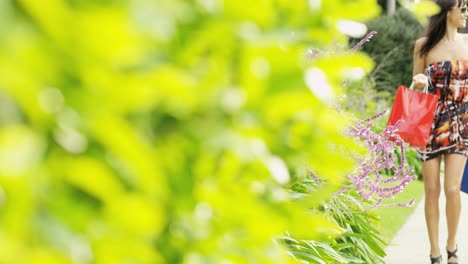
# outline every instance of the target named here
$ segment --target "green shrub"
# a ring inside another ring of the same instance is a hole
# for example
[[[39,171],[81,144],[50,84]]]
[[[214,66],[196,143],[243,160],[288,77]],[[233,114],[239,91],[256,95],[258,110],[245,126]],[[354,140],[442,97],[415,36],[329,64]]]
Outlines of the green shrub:
[[[332,263],[383,263],[383,257],[386,255],[383,249],[386,244],[377,228],[379,220],[374,212],[366,210],[364,206],[371,206],[372,200],[363,200],[361,196],[351,188],[338,195],[335,195],[332,199],[322,202],[321,206],[317,209],[333,220],[345,232],[336,238],[328,237],[324,236],[316,240],[304,240],[296,239],[291,236],[283,236],[282,239],[288,245],[290,253],[298,259],[306,261],[308,263],[317,263],[321,264]],[[305,180],[290,187],[293,191],[304,194],[310,193],[317,189],[317,182],[311,178],[306,178]]]
[[[242,1],[131,0],[72,1],[68,0],[0,0],[0,99],[2,108],[0,124],[0,263],[93,263],[286,263],[291,260],[272,238],[287,231],[297,239],[313,239],[325,234],[336,235],[338,227],[321,213],[312,214],[307,210],[339,189],[345,174],[354,168],[355,162],[336,150],[363,151],[354,141],[341,132],[347,121],[346,114],[336,112],[316,89],[315,77],[323,77],[321,85],[339,96],[343,69],[360,66],[367,73],[373,64],[367,55],[339,50],[332,56],[305,61],[304,51],[309,43],[326,50],[336,44],[346,46],[346,37],[336,29],[336,22],[342,19],[362,21],[373,18],[380,11],[374,0],[344,1],[251,1],[247,5]],[[329,184],[302,203],[289,199],[283,186],[295,177],[289,172],[307,165],[328,179]]]
[[[416,177],[404,162],[404,158],[393,149],[402,143],[401,138],[394,141],[388,140],[388,133],[393,133],[391,129],[378,134],[372,131],[373,123],[384,113],[380,113],[365,120],[356,120],[356,123],[349,128],[348,132],[369,149],[365,157],[358,157],[361,161],[358,167],[347,176],[348,182],[329,200],[324,200],[316,210],[331,218],[344,231],[339,237],[321,237],[315,240],[302,240],[296,239],[292,236],[286,236],[282,238],[290,249],[291,253],[299,259],[315,263],[382,263],[385,255],[383,248],[386,244],[377,228],[380,220],[371,210],[380,206],[410,206],[414,200],[404,203],[394,203],[393,198],[405,188]],[[300,198],[315,192],[328,184],[322,180],[312,171],[309,175],[303,176],[304,180],[300,181],[290,187],[294,197]],[[383,178],[381,172],[383,168],[393,169],[394,177],[390,178]],[[405,147],[400,145],[399,151],[405,151]]]
[[[378,92],[385,92],[389,95],[388,99],[393,97],[399,85],[403,84],[409,86],[412,79],[412,66],[414,42],[422,32],[422,26],[414,16],[407,10],[403,8],[399,8],[394,15],[382,15],[367,23],[369,29],[378,33],[372,38],[371,42],[363,46],[362,50],[375,60],[376,65],[370,76],[374,80],[375,88]],[[357,43],[359,40],[353,40],[352,44]]]

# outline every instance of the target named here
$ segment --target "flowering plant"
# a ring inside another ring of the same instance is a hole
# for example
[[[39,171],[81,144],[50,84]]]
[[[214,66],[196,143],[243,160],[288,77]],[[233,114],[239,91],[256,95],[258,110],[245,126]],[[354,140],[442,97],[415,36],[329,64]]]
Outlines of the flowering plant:
[[[359,165],[356,169],[348,178],[351,185],[344,186],[339,193],[342,192],[351,186],[356,189],[363,199],[368,200],[373,197],[377,197],[375,202],[369,209],[382,205],[389,206],[397,205],[400,206],[410,206],[414,203],[414,199],[407,203],[387,204],[381,204],[385,198],[392,198],[403,190],[416,176],[413,171],[413,167],[409,167],[406,163],[406,151],[404,142],[395,132],[399,124],[399,121],[394,125],[387,126],[382,132],[378,133],[372,130],[372,121],[384,115],[389,110],[387,110],[368,119],[357,121],[355,125],[351,126],[347,132],[350,135],[361,141],[368,148],[368,154],[360,159]],[[391,177],[384,177],[382,171],[395,171]],[[394,150],[398,149],[399,153]],[[401,158],[397,156],[400,154]]]
[[[387,126],[383,131],[379,133],[372,129],[374,121],[388,112],[388,109],[364,120],[356,119],[353,125],[350,126],[346,133],[360,142],[368,151],[367,155],[362,157],[354,153],[359,165],[347,178],[350,184],[343,187],[338,193],[339,195],[352,186],[364,200],[377,199],[369,209],[379,206],[410,206],[414,203],[414,199],[407,203],[389,204],[383,204],[384,198],[391,198],[402,192],[409,182],[417,177],[414,173],[414,168],[407,165],[406,160],[406,149],[403,141],[395,132],[400,122]],[[371,31],[366,36],[350,49],[350,52],[357,51],[377,33],[376,31]],[[328,53],[310,47],[305,54],[310,58],[317,58],[323,56],[328,56]],[[390,171],[394,174],[390,177],[383,177],[383,172],[388,172]],[[312,172],[315,181],[319,184],[320,182]],[[343,81],[341,86],[345,86],[347,82]]]

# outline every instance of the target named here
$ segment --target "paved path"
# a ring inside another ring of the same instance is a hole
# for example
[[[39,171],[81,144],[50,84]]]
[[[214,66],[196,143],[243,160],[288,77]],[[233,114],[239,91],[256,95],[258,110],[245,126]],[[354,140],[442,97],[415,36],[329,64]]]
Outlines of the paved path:
[[[402,263],[421,264],[429,264],[429,243],[425,224],[424,207],[424,197],[423,197],[408,220],[402,228],[397,234],[392,242],[386,249],[387,256],[385,260],[387,264],[398,264]],[[468,263],[468,194],[461,193],[462,203],[462,213],[459,226],[458,237],[459,259],[461,264]],[[442,190],[440,202],[440,227],[439,244],[443,258],[443,263],[447,263],[447,258],[445,248],[447,233],[445,214],[445,198]]]

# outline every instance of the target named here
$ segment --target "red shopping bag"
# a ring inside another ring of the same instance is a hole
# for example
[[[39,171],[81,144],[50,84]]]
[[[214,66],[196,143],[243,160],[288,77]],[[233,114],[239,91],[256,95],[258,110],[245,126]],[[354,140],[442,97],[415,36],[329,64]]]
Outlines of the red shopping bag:
[[[397,121],[401,120],[395,132],[397,134],[412,147],[425,147],[428,141],[439,96],[434,94],[427,93],[427,88],[424,92],[416,91],[401,85],[397,91],[388,122],[388,125],[394,125]]]

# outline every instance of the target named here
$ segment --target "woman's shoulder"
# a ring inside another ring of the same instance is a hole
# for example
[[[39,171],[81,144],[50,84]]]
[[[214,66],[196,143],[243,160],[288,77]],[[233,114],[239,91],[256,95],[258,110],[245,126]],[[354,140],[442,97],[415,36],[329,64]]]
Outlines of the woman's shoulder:
[[[427,37],[422,37],[417,39],[416,38],[415,45],[416,47],[420,47],[427,41]]]
[[[423,37],[416,39],[416,40],[414,44],[414,58],[417,59],[422,59],[422,62],[426,61],[425,60],[425,56],[421,56],[421,51],[424,44],[427,40],[427,37]],[[426,53],[425,55],[427,55]]]

